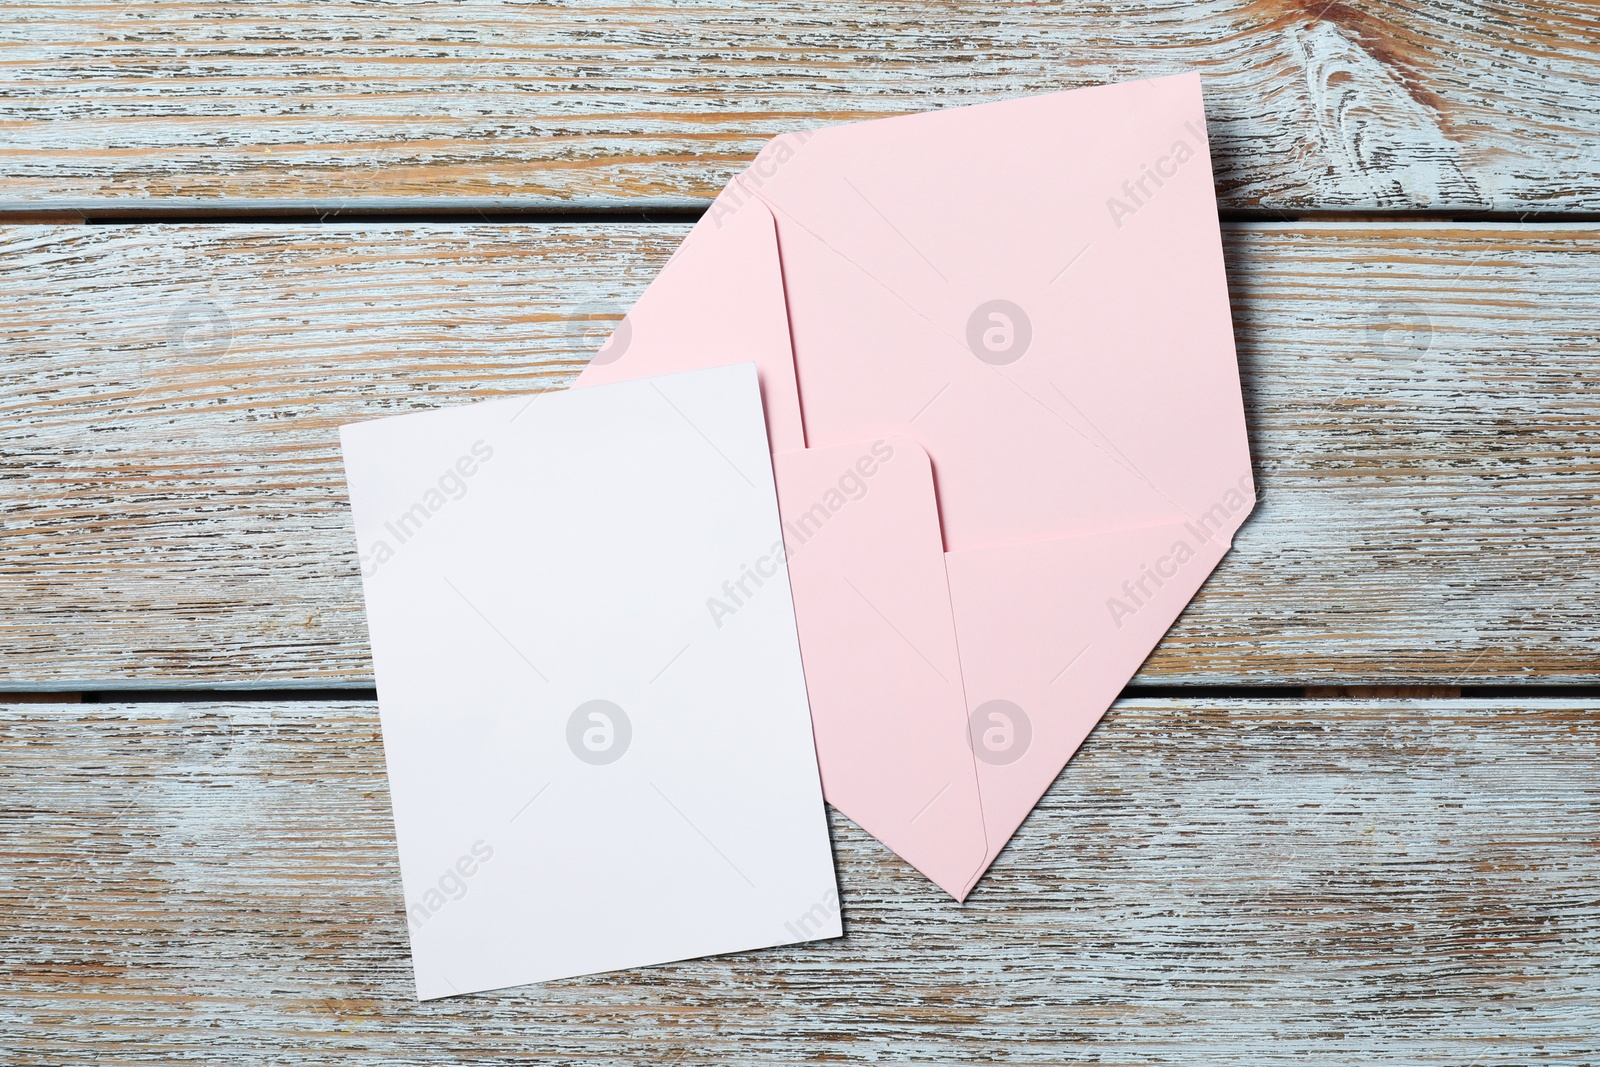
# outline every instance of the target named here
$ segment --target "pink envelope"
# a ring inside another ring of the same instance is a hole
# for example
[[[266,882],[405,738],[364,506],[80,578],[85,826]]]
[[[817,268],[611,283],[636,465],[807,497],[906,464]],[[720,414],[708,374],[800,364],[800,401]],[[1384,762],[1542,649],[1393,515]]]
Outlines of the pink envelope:
[[[964,898],[1226,551],[1255,502],[1198,75],[1191,74],[839,126],[776,138],[723,192],[577,382],[581,385],[752,360],[760,373],[785,531],[785,550],[708,595],[708,610],[726,626],[787,556],[826,798],[957,899]]]

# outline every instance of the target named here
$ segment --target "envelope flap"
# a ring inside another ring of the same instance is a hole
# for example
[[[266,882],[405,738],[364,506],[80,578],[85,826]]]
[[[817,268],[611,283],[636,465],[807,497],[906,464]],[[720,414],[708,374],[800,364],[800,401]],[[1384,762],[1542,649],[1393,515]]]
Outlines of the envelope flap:
[[[1063,535],[1081,528],[1194,516],[1246,462],[1241,401],[1198,76],[1185,75],[836,127],[769,147],[740,181],[771,207],[777,220],[808,439],[819,445],[892,431],[919,440],[934,460],[948,548]],[[1032,480],[1006,469],[1001,453],[1047,458]]]
[[[1221,559],[1254,500],[1237,486],[1203,523],[1181,522],[1098,531],[1064,539],[949,553],[946,560],[991,851],[984,866],[989,865]]]
[[[789,571],[825,796],[828,801],[954,896],[960,897],[980,869],[987,850],[974,758],[966,740],[963,688],[928,459],[916,444],[904,439],[882,439],[776,455],[774,459]]]
[[[771,448],[775,450],[802,448],[805,444],[774,225],[770,212],[761,204],[718,201],[723,206],[699,222],[573,384],[584,386],[752,361],[757,365]]]

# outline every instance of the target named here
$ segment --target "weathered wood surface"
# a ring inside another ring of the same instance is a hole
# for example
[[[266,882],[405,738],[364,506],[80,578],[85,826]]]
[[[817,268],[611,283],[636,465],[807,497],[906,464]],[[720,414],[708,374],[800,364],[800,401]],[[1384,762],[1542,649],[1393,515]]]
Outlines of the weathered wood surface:
[[[369,683],[370,669],[335,427],[339,422],[564,384],[599,343],[591,329],[619,315],[673,248],[681,225],[378,227],[23,227],[7,229],[0,303],[14,311],[0,326],[0,689]],[[1592,682],[1600,654],[1600,396],[1592,387],[1600,322],[1600,226],[1250,225],[1228,228],[1231,283],[1262,503],[1225,563],[1136,680],[1149,683],[1438,684],[1505,681]]]
[[[1600,703],[1573,701],[1228,701],[1132,700],[1114,709],[964,907],[953,903],[840,816],[833,817],[847,935],[840,940],[416,1005],[410,986],[406,936],[375,712],[371,704],[77,705],[0,707],[0,770],[8,784],[0,828],[0,1045],[15,1064],[201,1062],[230,1064],[678,1063],[933,1062],[1501,1065],[1600,1061]]]
[[[1424,209],[1446,211],[1600,210],[1600,99],[1594,77],[1600,34],[1593,5],[1580,0],[1351,4],[1334,0],[1148,0],[1127,4],[949,3],[707,0],[626,7],[586,0],[549,3],[263,0],[117,0],[8,3],[0,41],[0,209],[128,210],[142,206],[233,210],[701,204],[772,134],[827,123],[1197,69],[1206,75],[1223,207],[1272,211]]]

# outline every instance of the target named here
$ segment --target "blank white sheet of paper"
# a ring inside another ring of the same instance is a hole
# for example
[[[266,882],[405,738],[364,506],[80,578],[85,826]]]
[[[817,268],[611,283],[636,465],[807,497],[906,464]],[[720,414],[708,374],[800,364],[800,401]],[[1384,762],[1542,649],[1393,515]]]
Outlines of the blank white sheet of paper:
[[[838,901],[755,367],[743,364],[584,389],[490,401],[344,426],[341,435],[359,550],[418,996],[424,999],[840,935]]]

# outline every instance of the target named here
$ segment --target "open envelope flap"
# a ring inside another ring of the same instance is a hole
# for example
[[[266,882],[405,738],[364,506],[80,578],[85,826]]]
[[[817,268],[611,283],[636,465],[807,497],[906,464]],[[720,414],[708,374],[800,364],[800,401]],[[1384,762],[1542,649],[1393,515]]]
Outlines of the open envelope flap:
[[[770,446],[775,451],[805,447],[773,220],[766,208],[756,202],[736,211],[724,203],[713,218],[696,226],[573,384],[585,386],[752,361],[756,364],[766,416]]]
[[[969,710],[971,745],[976,756],[990,851],[982,867],[986,869],[1227,551],[1233,531],[1254,502],[1241,488],[1228,498],[1237,506],[1219,505],[1212,522],[1169,524],[1088,533],[1068,539],[948,553],[946,560]]]
[[[774,461],[790,578],[825,797],[833,805],[959,900],[981,871],[988,852],[975,761],[966,739],[966,707],[928,459],[914,442],[899,438],[776,454]]]
[[[1198,75],[1183,75],[828,128],[805,138],[779,139],[739,182],[774,210],[807,436],[813,446],[901,433],[921,442],[933,460],[947,549],[1057,537],[1077,530],[1198,516],[1249,462]]]

